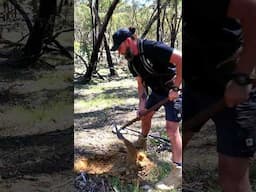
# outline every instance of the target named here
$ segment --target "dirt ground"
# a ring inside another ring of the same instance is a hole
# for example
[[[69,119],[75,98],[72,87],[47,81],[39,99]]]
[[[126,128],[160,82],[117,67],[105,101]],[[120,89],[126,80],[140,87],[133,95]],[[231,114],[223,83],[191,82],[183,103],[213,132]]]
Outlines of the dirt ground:
[[[216,139],[215,128],[213,122],[209,121],[201,130],[200,132],[194,135],[194,136],[188,145],[184,153],[183,160],[183,191],[185,192],[194,191],[201,192],[216,191],[220,191],[217,185],[217,162],[216,143]]]
[[[56,68],[52,70],[42,68],[16,69],[2,70],[0,77],[0,98],[1,103],[0,110],[0,119],[1,123],[0,128],[0,192],[33,191],[68,191],[72,191],[74,175],[72,171],[73,165],[73,121],[72,117],[73,111],[73,104],[72,97],[73,93],[72,84],[72,70],[70,70],[71,65],[59,65],[56,59]],[[62,59],[62,63],[66,63]],[[61,102],[58,101],[62,98]]]
[[[76,182],[81,183],[82,178],[81,173],[84,174],[87,179],[87,185],[76,185],[77,191],[85,191],[91,186],[89,180],[95,181],[91,183],[105,183],[103,187],[105,191],[114,191],[112,183],[110,183],[110,178],[115,177],[119,178],[122,182],[140,186],[140,191],[153,191],[154,181],[149,176],[151,171],[164,162],[168,164],[170,163],[171,155],[170,147],[166,147],[166,144],[152,138],[148,140],[147,154],[148,160],[140,170],[134,171],[129,165],[127,158],[127,149],[123,142],[117,138],[116,134],[113,133],[113,123],[117,124],[118,127],[122,126],[130,120],[136,117],[136,103],[130,103],[128,102],[134,98],[137,102],[137,94],[135,84],[128,89],[131,92],[122,92],[123,88],[113,88],[113,87],[105,91],[109,94],[117,94],[120,99],[127,100],[126,104],[121,105],[113,103],[110,107],[94,108],[87,109],[85,108],[75,107],[74,126],[75,168],[77,172]],[[165,131],[164,109],[162,107],[155,115],[152,124],[151,134],[160,136],[167,138]],[[131,142],[134,142],[138,137],[138,133],[135,132],[140,130],[140,122],[135,122],[127,128],[135,131],[124,130],[123,135],[126,138]],[[84,88],[79,86],[75,88],[75,98],[81,97],[81,93]],[[90,90],[86,90],[88,95],[85,94],[84,99],[90,101],[92,98],[89,93]],[[123,189],[124,192],[133,191],[128,189]],[[148,187],[148,189],[143,189],[144,185]],[[160,147],[165,145],[165,149]],[[120,84],[122,84],[122,80],[120,80]],[[155,152],[159,149],[159,152]]]

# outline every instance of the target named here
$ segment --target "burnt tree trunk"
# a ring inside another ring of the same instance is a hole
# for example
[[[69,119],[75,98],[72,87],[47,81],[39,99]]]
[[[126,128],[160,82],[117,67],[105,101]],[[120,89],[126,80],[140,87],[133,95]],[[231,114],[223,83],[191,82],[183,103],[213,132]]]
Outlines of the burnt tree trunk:
[[[58,15],[60,15],[62,11],[63,3],[64,5],[64,0],[61,0],[58,7]]]
[[[89,4],[91,15],[91,19],[92,33],[92,45],[94,48],[96,40],[94,26],[95,26],[94,19],[94,15],[93,6],[94,8],[93,1],[91,0],[89,0]]]
[[[94,12],[93,16],[94,24],[93,28],[94,34],[94,42],[98,41],[97,40],[98,35],[99,31],[99,23],[97,17],[98,16],[99,4],[98,0],[94,0],[94,5],[93,5],[95,8],[95,10],[93,10],[93,14]],[[97,60],[94,66],[93,73],[96,73],[97,66],[98,60]]]
[[[57,4],[56,0],[40,0],[40,2],[39,13],[34,25],[32,31],[26,44],[24,48],[24,56],[26,60],[26,65],[30,65],[34,63],[40,56],[43,45],[47,37],[51,37],[53,33],[54,24],[56,12]]]
[[[89,82],[91,79],[93,72],[94,67],[96,62],[97,62],[99,49],[103,38],[104,37],[104,33],[108,24],[109,21],[116,7],[120,0],[114,0],[109,8],[107,13],[104,19],[104,21],[102,25],[96,42],[92,52],[90,60],[89,65],[82,81],[87,82]]]
[[[160,0],[157,0],[157,23],[156,36],[156,40],[159,41],[160,39],[160,22],[161,24],[160,17],[161,12],[160,5]]]
[[[108,65],[110,73],[110,76],[112,76],[116,75],[116,70],[115,72],[114,67],[112,59],[110,52],[109,46],[105,35],[104,36],[104,45],[106,53]]]
[[[164,40],[165,28],[164,29],[165,23],[166,11],[166,7],[163,11],[163,13],[161,25],[160,42],[161,41],[163,41]]]
[[[178,1],[176,0],[174,0],[174,7],[175,13],[172,17],[171,22],[171,47],[174,47],[175,45],[175,43],[177,35],[178,32],[181,19],[178,19]]]
[[[107,60],[109,69],[110,71],[110,76],[112,76],[116,75],[116,72],[115,72],[113,63],[109,47],[106,36],[105,37],[105,33],[103,37],[104,41],[104,46],[106,53]],[[97,22],[99,26],[100,28],[101,26],[101,21],[99,16],[98,11],[95,7],[92,7],[93,10],[96,17]]]

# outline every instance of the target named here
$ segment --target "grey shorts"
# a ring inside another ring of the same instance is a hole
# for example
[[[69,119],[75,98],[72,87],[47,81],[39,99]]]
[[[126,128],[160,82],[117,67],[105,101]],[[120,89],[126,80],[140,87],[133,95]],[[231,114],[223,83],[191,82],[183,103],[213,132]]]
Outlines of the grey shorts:
[[[165,113],[165,118],[167,121],[178,122],[182,119],[181,118],[182,114],[181,115],[182,109],[182,99],[181,97],[173,101],[168,101],[165,105],[164,103]],[[146,108],[148,109],[160,101],[169,96],[167,95],[160,95],[154,92],[152,92],[147,100],[146,104]]]
[[[256,150],[256,91],[253,91],[247,101],[233,108],[226,108],[222,111],[214,115],[212,118],[216,126],[217,140],[217,152],[230,156],[237,157],[251,157],[255,154]],[[202,110],[206,109],[210,105],[218,101],[221,98],[215,98],[211,96],[201,93],[195,91],[188,87],[183,88],[183,122],[189,119]],[[193,131],[199,131],[201,126],[193,128]]]

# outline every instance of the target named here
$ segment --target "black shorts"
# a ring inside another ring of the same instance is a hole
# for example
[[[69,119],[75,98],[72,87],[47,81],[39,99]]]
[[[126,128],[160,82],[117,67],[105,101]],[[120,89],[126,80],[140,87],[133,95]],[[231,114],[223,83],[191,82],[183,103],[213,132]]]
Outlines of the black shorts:
[[[182,104],[182,99],[181,97],[173,101],[169,101],[165,104],[163,105],[165,109],[165,119],[168,121],[176,122],[180,122],[181,120],[181,116],[182,116],[181,112]],[[146,109],[148,109],[152,107],[154,105],[169,96],[167,95],[160,95],[154,92],[152,92],[147,100],[146,105]],[[156,112],[158,110],[157,108]]]
[[[220,112],[214,115],[212,118],[216,126],[217,140],[217,151],[223,154],[234,157],[251,157],[255,155],[256,149],[256,89],[251,94],[249,100],[233,108],[226,108]],[[183,122],[188,120],[200,111],[206,109],[210,105],[215,103],[221,98],[214,97],[194,90],[187,86],[183,90]],[[196,132],[199,131],[202,125],[199,126],[191,129]]]

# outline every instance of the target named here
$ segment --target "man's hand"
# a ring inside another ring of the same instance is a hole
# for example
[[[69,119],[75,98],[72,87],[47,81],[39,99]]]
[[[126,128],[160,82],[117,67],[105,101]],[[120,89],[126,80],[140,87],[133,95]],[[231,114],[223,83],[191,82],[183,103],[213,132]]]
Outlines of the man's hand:
[[[178,91],[173,91],[175,90],[170,89],[169,94],[168,96],[170,101],[172,101],[178,98],[179,96],[179,95]]]
[[[252,85],[253,84],[243,85],[244,86],[239,85],[235,82],[232,80],[227,84],[224,96],[227,107],[233,107],[241,103],[246,101],[249,97],[250,91],[251,93]]]

